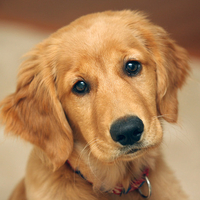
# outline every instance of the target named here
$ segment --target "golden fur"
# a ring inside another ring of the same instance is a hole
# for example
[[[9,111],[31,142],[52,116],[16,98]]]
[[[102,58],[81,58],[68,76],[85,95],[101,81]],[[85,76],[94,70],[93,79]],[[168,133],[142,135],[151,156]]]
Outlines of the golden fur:
[[[1,102],[1,118],[6,127],[6,132],[10,132],[32,143],[34,147],[29,159],[25,177],[16,188],[10,198],[12,200],[80,200],[89,200],[132,199],[137,200],[142,199],[137,190],[120,197],[114,194],[103,192],[115,187],[118,183],[122,183],[126,189],[132,179],[140,175],[140,168],[145,166],[150,168],[149,178],[152,185],[152,200],[186,200],[187,196],[183,192],[173,174],[163,161],[160,146],[163,134],[161,120],[163,119],[171,123],[176,123],[178,106],[177,91],[184,83],[189,71],[186,52],[173,41],[163,29],[153,24],[140,12],[126,11],[113,12],[109,11],[85,16],[78,19],[67,26],[59,30],[37,46],[27,55],[28,57],[22,64],[19,72],[16,92]],[[126,115],[135,115],[142,119],[145,128],[141,140],[140,150],[134,153],[128,154],[123,151],[120,144],[113,141],[109,132],[111,124],[116,120]],[[126,75],[123,70],[124,64],[129,60],[135,60],[142,63],[142,70],[139,75],[132,77]],[[90,86],[90,92],[84,95],[80,95],[73,92],[74,84],[84,79]],[[92,185],[78,175],[66,163],[68,159],[72,166],[79,169]],[[141,189],[146,192],[145,186]]]

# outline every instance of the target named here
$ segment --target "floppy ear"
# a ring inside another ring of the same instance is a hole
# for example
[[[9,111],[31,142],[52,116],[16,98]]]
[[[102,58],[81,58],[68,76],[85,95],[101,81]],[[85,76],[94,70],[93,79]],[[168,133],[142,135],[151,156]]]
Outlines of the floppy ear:
[[[73,146],[73,138],[71,129],[66,118],[60,102],[57,96],[55,83],[56,77],[55,63],[53,60],[53,56],[52,51],[56,52],[55,49],[47,50],[49,47],[42,44],[37,46],[37,48],[29,53],[29,58],[23,62],[18,75],[18,82],[16,92],[3,100],[0,105],[1,111],[1,120],[6,126],[6,132],[11,132],[37,146],[43,150],[51,161],[55,170],[58,168],[66,161],[72,150]],[[48,55],[48,50],[52,54]]]
[[[178,111],[178,104],[177,95],[178,89],[180,89],[185,82],[185,80],[189,73],[190,68],[188,64],[188,59],[187,52],[181,47],[177,45],[174,41],[170,39],[167,33],[162,29],[162,28],[158,27],[155,29],[157,38],[156,43],[157,47],[155,52],[154,50],[155,61],[157,66],[157,100],[158,114],[162,116],[166,121],[173,123],[177,121]]]

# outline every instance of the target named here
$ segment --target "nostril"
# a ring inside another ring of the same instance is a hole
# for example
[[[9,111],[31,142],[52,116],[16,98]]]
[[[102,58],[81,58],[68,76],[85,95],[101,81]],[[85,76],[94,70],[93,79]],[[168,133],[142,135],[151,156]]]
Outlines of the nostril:
[[[135,116],[130,116],[122,118],[121,118],[117,120],[111,125],[110,132],[112,139],[116,142],[118,142],[123,145],[132,145],[140,140],[142,134],[144,130],[144,125],[141,119]]]
[[[116,137],[117,141],[121,141],[126,139],[127,138],[123,135],[119,135]]]
[[[123,145],[125,145],[127,142],[127,137],[124,135],[118,135],[116,136],[116,140],[113,140],[117,142],[118,142]]]

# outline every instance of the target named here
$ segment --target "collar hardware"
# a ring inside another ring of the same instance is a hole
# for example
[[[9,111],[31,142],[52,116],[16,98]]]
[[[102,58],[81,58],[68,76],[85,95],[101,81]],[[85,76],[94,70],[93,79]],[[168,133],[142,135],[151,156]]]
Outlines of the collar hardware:
[[[145,183],[146,183],[148,187],[148,194],[146,195],[143,194],[140,189],[142,186],[143,184],[141,186],[141,187],[138,188],[138,191],[143,198],[148,199],[150,198],[152,192],[151,185],[151,184],[147,176],[145,174],[145,182],[142,182]]]

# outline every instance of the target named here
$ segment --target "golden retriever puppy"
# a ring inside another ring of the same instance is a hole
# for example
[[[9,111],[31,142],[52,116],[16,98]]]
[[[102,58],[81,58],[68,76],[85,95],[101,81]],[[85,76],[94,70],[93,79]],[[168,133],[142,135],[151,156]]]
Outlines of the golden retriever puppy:
[[[141,12],[125,11],[114,12],[110,11],[83,16],[67,26],[59,30],[37,46],[27,55],[27,59],[22,63],[19,73],[16,91],[1,102],[1,118],[6,127],[6,131],[32,143],[34,147],[29,159],[25,177],[17,186],[10,198],[12,200],[109,200],[113,199],[139,200],[147,198],[154,200],[186,200],[187,198],[173,174],[163,160],[160,146],[163,136],[162,119],[174,124],[177,120],[178,103],[177,98],[177,91],[184,83],[189,71],[186,52],[173,41],[163,29],[153,24]]]

